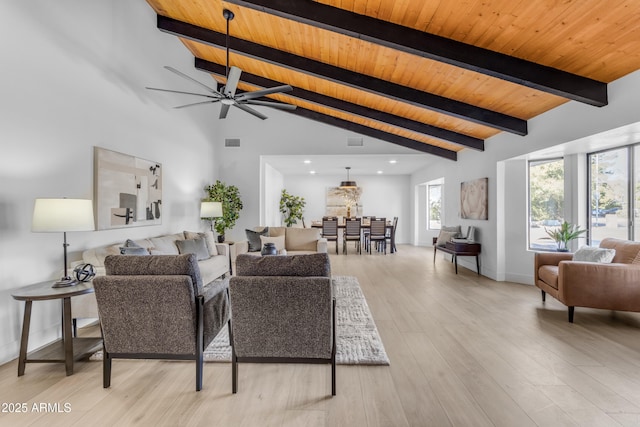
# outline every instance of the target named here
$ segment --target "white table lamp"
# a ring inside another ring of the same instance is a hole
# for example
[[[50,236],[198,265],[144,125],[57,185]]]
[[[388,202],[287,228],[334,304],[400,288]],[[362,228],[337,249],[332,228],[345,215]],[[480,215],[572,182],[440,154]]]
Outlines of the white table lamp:
[[[211,231],[213,231],[213,218],[219,218],[223,216],[222,203],[220,202],[213,202],[207,201],[205,202],[201,202],[200,219],[206,219],[211,221]]]
[[[67,274],[67,249],[68,245],[66,237],[66,232],[71,231],[95,231],[93,205],[92,200],[80,199],[66,199],[40,198],[35,200],[32,224],[32,232],[63,232],[64,266],[64,276],[59,280],[54,283],[53,287],[62,287],[75,285],[78,282]]]

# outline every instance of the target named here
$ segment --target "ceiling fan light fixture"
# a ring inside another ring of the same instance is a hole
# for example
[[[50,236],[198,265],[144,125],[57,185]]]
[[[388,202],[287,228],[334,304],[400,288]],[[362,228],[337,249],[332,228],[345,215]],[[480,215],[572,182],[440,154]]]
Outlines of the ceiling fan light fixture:
[[[206,89],[210,93],[206,94],[147,87],[147,89],[152,90],[206,97],[208,100],[178,106],[173,108],[181,108],[204,104],[217,103],[221,104],[219,119],[225,119],[231,106],[236,107],[262,120],[267,120],[267,116],[251,107],[253,105],[262,106],[289,111],[296,109],[296,105],[258,99],[273,94],[292,91],[293,87],[287,84],[259,90],[249,91],[236,95],[236,91],[241,78],[242,70],[235,66],[230,66],[229,55],[230,47],[229,22],[234,19],[234,12],[224,8],[223,15],[226,21],[226,60],[225,71],[226,82],[219,91],[217,84],[215,89],[210,87],[187,75],[169,66],[165,66],[166,69]]]
[[[347,180],[345,181],[341,181],[340,188],[345,189],[357,188],[357,185],[355,181],[350,180],[349,176],[349,172],[351,168],[352,167],[344,167],[347,171]]]

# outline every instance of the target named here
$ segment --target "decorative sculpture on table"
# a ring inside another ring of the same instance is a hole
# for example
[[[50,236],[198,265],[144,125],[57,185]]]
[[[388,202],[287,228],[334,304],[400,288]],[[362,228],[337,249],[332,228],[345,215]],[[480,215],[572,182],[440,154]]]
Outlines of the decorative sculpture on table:
[[[76,279],[80,282],[87,282],[93,279],[96,274],[95,269],[93,265],[88,263],[84,263],[86,264],[81,264],[77,265],[74,269],[74,275]]]

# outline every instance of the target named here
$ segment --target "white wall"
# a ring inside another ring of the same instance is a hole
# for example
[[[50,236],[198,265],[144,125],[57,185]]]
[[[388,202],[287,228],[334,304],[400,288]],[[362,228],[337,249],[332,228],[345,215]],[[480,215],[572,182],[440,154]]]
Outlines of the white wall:
[[[281,226],[283,222],[282,219],[282,215],[279,210],[279,203],[281,196],[282,189],[285,188],[283,175],[277,170],[267,163],[263,163],[264,173],[264,183],[263,187],[264,193],[262,214],[260,222],[255,224],[255,226],[261,225],[268,226]]]
[[[363,210],[361,215],[384,217],[388,219],[398,216],[398,224],[396,242],[400,244],[410,242],[410,233],[412,229],[409,222],[411,218],[410,208],[411,204],[410,177],[406,175],[367,175],[354,177],[352,174],[351,178],[355,180],[362,190],[361,203]],[[284,186],[289,193],[305,198],[306,204],[304,215],[307,226],[310,225],[311,220],[319,220],[325,215],[326,195],[328,187],[337,187],[344,178],[344,175],[285,175],[284,180]]]
[[[186,70],[193,70],[192,57],[178,40],[156,30],[155,13],[144,1],[114,0],[75,1],[0,1],[0,50],[2,54],[2,77],[0,81],[0,147],[0,355],[0,363],[16,358],[18,353],[24,303],[12,299],[11,290],[36,282],[60,277],[62,266],[62,235],[57,233],[30,233],[33,199],[41,197],[93,198],[93,147],[98,146],[160,162],[163,166],[163,225],[104,231],[68,233],[70,259],[78,259],[85,248],[159,234],[206,227],[199,219],[199,199],[204,196],[203,188],[216,176],[213,146],[216,121],[204,110],[173,110],[176,100],[146,91],[145,86],[175,87],[179,82],[161,67],[166,64]],[[38,347],[60,335],[60,302],[34,302],[29,349]]]
[[[511,163],[506,161],[546,148],[566,143],[634,123],[639,120],[640,98],[636,95],[640,90],[640,71],[609,84],[609,106],[598,108],[574,102],[569,102],[529,121],[529,134],[525,137],[515,136],[504,132],[486,141],[484,153],[471,150],[461,151],[457,162],[437,161],[412,175],[412,187],[439,177],[445,177],[445,224],[475,225],[478,230],[477,240],[482,243],[481,267],[484,275],[497,280],[507,280],[533,284],[533,252],[527,250],[525,234],[527,225],[526,204],[526,166],[525,162]],[[459,219],[459,190],[461,182],[484,177],[489,177],[489,221],[471,221]],[[567,197],[565,201],[567,211],[572,218],[580,216],[581,209],[578,197]],[[569,187],[582,191],[576,174],[582,173],[578,161],[572,168],[575,180]],[[459,261],[474,269],[473,259]],[[630,143],[629,138],[622,138],[623,143]],[[424,214],[418,206],[418,215]]]

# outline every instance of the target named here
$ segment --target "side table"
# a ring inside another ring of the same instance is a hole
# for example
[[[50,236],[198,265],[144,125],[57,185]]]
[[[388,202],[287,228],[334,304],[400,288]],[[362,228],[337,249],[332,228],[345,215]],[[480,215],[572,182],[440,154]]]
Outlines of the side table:
[[[52,281],[46,281],[17,289],[11,295],[16,300],[25,301],[25,307],[18,367],[18,376],[24,375],[26,363],[65,363],[67,377],[73,374],[74,361],[88,356],[102,347],[102,337],[88,337],[82,338],[72,337],[72,326],[71,297],[94,292],[92,283],[79,283],[78,285],[61,288],[52,288]],[[31,314],[31,310],[33,301],[53,300],[62,299],[62,338],[30,353],[27,353]]]

